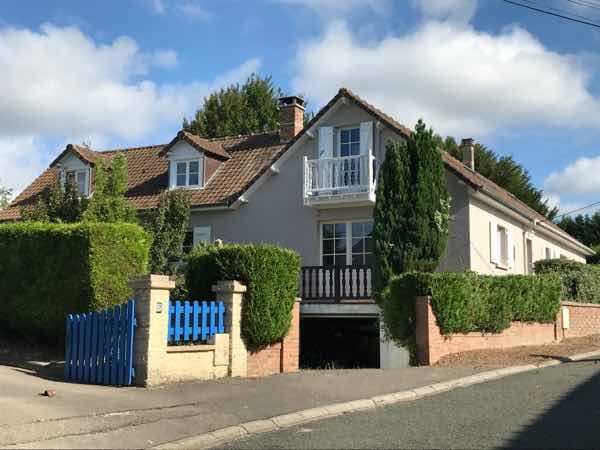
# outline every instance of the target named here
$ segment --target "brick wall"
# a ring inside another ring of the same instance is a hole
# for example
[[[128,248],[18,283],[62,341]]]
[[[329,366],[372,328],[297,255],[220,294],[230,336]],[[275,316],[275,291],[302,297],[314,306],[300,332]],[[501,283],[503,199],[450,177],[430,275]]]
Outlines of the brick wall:
[[[417,297],[416,302],[416,330],[415,334],[419,364],[427,365],[436,363],[442,356],[453,353],[479,349],[493,349],[527,345],[540,345],[555,342],[567,337],[575,337],[596,334],[600,334],[600,305],[564,302],[554,324],[527,323],[515,322],[507,329],[500,333],[494,334],[486,334],[475,332],[462,334],[442,335],[439,328],[428,297]],[[563,328],[563,316],[562,307],[569,310],[569,321],[568,328]]]
[[[249,377],[257,377],[269,375],[277,373],[285,373],[298,371],[299,365],[299,346],[300,320],[300,305],[297,300],[294,304],[291,326],[288,333],[282,342],[275,343],[264,349],[254,352],[248,352],[247,365],[247,373]]]
[[[569,313],[569,328],[562,328],[562,311],[559,312],[557,320],[560,338],[579,337],[594,334],[600,334],[600,304],[585,304],[570,302],[563,302],[561,307],[567,309]]]

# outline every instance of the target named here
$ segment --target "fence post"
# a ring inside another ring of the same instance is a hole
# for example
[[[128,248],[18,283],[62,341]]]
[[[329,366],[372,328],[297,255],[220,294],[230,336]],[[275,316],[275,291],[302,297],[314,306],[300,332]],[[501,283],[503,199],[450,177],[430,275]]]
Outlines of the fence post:
[[[169,301],[170,289],[175,288],[175,282],[163,275],[147,275],[130,279],[129,284],[134,291],[133,296],[135,300],[135,312],[137,323],[134,340],[134,355],[135,385],[150,386],[160,384],[161,380],[161,365],[166,356],[167,344],[167,328],[169,313]]]
[[[246,286],[237,281],[221,281],[211,288],[215,292],[217,301],[222,301],[225,306],[225,331],[229,333],[230,346],[229,357],[229,375],[243,377],[247,376],[247,350],[241,334],[242,308],[243,295],[247,290]]]

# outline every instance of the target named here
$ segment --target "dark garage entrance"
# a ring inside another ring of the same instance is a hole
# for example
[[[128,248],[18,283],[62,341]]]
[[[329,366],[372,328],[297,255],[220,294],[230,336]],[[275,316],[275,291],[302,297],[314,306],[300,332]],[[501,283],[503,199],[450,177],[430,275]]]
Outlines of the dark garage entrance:
[[[351,318],[323,317],[302,317],[300,323],[300,364],[302,368],[323,369],[364,368],[380,368],[380,359],[379,324],[378,319],[373,317]]]

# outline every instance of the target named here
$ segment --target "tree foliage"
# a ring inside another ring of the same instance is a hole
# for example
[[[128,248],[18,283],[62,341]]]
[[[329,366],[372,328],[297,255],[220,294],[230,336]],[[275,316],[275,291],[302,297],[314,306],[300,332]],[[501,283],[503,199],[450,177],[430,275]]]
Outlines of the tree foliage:
[[[97,161],[95,167],[94,193],[83,216],[83,220],[87,222],[105,222],[109,223],[118,222],[129,222],[133,223],[137,222],[136,210],[129,204],[124,195],[127,189],[128,182],[127,165],[126,159],[123,154],[118,154],[113,158],[111,168],[107,167],[101,159]]]
[[[450,201],[450,197],[447,190],[443,163],[435,141],[432,129],[428,129],[423,121],[419,120],[411,139],[401,142],[389,142],[386,148],[386,157],[380,169],[374,214],[374,236],[375,268],[374,286],[376,292],[382,292],[391,276],[410,271],[432,272],[436,268],[447,243]]]
[[[564,216],[556,223],[568,233],[586,245],[592,248],[597,253],[587,258],[587,262],[590,263],[596,264],[600,263],[600,212],[597,212],[592,215],[578,215],[574,217],[568,216]]]
[[[23,205],[21,208],[21,217],[26,221],[46,222],[57,223],[72,223],[81,221],[88,204],[88,200],[80,196],[73,183],[66,183],[62,184],[58,179],[53,185],[44,189],[34,204]]]
[[[192,120],[183,119],[183,128],[198,135],[209,138],[233,135],[276,131],[279,125],[278,100],[282,95],[281,89],[274,86],[271,76],[262,77],[257,74],[252,74],[243,85],[235,84],[212,93],[204,99],[203,105],[196,112]]]
[[[161,197],[158,207],[153,212],[147,226],[153,238],[153,242],[150,251],[150,272],[157,274],[173,274],[175,270],[174,263],[182,258],[182,248],[189,222],[190,204],[188,195],[181,189],[164,193]]]
[[[555,207],[550,207],[547,201],[544,197],[543,191],[535,187],[531,181],[531,177],[527,170],[514,160],[512,156],[500,156],[490,149],[483,145],[479,144],[475,144],[475,167],[477,172],[489,179],[513,194],[522,201],[536,211],[552,220],[557,214],[559,210]],[[435,137],[438,146],[456,158],[462,160],[462,150],[453,137],[449,137],[442,139],[439,135]]]
[[[0,185],[0,210],[1,210],[9,206],[11,195],[12,197],[12,189]]]

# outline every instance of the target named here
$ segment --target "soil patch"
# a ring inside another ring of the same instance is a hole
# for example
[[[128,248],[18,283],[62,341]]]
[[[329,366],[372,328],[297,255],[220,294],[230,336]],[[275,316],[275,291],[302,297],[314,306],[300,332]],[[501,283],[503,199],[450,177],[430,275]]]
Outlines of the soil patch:
[[[436,365],[442,367],[462,367],[485,368],[501,367],[528,364],[535,364],[554,359],[565,359],[576,354],[600,350],[600,334],[583,337],[566,339],[559,343],[537,346],[523,346],[504,349],[498,349],[476,350],[448,355],[443,357]]]

